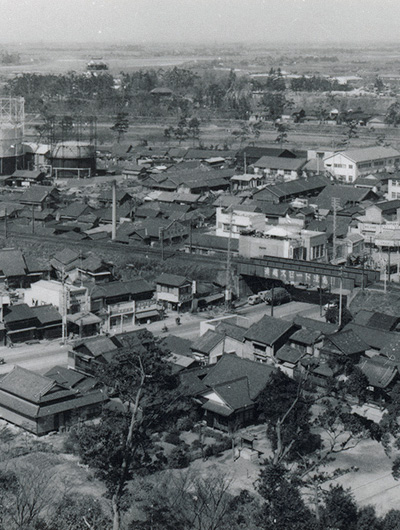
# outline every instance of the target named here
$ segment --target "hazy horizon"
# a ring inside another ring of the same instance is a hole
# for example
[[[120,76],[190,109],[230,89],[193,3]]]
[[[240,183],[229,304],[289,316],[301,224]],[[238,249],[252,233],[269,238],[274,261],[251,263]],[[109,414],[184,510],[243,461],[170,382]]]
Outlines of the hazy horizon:
[[[174,44],[253,44],[281,45],[298,44],[311,46],[329,44],[336,45],[385,44],[400,45],[400,34],[397,27],[400,16],[400,2],[391,0],[185,0],[0,0],[2,15],[0,22],[0,42],[12,44],[40,44],[44,43],[73,44],[114,44],[137,45]]]

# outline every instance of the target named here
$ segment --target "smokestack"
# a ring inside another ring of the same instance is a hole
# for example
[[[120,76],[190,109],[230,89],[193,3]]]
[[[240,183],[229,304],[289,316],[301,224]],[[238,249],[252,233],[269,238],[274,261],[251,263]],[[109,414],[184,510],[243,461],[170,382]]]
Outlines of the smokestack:
[[[116,240],[116,233],[117,215],[116,194],[116,182],[117,181],[113,180],[112,185],[112,240]]]

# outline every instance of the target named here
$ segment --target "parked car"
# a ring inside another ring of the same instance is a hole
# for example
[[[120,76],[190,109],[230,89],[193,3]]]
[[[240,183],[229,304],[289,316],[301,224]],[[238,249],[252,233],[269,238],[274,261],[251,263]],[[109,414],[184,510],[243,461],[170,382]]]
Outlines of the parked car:
[[[258,295],[252,295],[248,297],[248,304],[250,305],[254,305],[258,304],[262,302],[262,298]]]
[[[265,302],[269,305],[272,305],[272,301],[274,305],[278,305],[289,302],[291,301],[291,297],[288,291],[285,289],[281,287],[277,287],[272,290],[270,290],[268,294],[264,297]]]
[[[338,305],[338,301],[334,300],[335,301],[331,301],[324,305],[323,308],[324,312],[325,312],[329,309],[333,308],[337,308],[339,304]]]
[[[258,292],[258,296],[264,301],[265,301],[265,297],[270,293],[270,290],[266,290]]]

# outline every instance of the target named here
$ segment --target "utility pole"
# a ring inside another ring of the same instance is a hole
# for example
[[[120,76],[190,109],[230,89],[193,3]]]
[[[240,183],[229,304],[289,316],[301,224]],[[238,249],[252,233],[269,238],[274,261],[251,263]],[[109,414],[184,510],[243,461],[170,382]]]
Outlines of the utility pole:
[[[7,213],[7,209],[5,209],[5,216],[4,233],[5,239],[7,239],[8,235],[7,224],[8,218]]]
[[[271,309],[270,316],[273,317],[274,315],[274,284],[272,284],[271,293]]]
[[[232,233],[233,213],[232,206],[231,208],[229,220],[229,234],[228,239],[227,260],[226,265],[225,298],[225,309],[227,312],[231,309],[232,301],[232,288],[231,265],[231,247]]]
[[[332,198],[333,218],[333,254],[332,259],[334,260],[336,259],[337,251],[337,210],[339,206],[340,208],[340,199],[335,197]]]
[[[64,345],[66,344],[67,332],[67,299],[65,281],[65,270],[63,267],[62,274],[62,313],[62,344]]]
[[[192,253],[192,220],[190,220],[189,225],[189,252]]]
[[[321,318],[322,316],[322,276],[320,273],[319,278],[319,297],[320,313]]]
[[[32,205],[32,234],[36,233],[35,232],[35,227],[34,210],[34,205]]]
[[[161,251],[161,260],[164,261],[164,229],[162,228],[160,228],[159,237],[160,235]]]
[[[339,305],[339,329],[341,328],[342,320],[342,314],[343,294],[343,267],[341,267],[340,282],[340,286]]]

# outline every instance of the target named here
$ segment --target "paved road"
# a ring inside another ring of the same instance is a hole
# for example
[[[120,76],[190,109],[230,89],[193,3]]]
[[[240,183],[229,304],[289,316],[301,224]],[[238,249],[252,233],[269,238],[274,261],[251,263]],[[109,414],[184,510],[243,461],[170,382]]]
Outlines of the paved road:
[[[68,362],[67,356],[70,345],[62,346],[59,339],[52,341],[43,341],[39,344],[28,345],[24,344],[17,345],[12,348],[0,347],[0,357],[4,358],[6,363],[0,366],[0,374],[10,371],[14,364],[43,374],[55,365],[67,366]],[[209,319],[223,317],[223,311],[219,313],[181,314],[181,325],[177,326],[175,322],[175,314],[171,312],[164,321],[153,323],[145,327],[160,337],[171,334],[192,340],[199,336],[200,322]],[[293,302],[274,308],[274,316],[291,320],[295,314],[311,315],[315,317],[318,310],[317,306],[304,303]],[[260,319],[265,314],[270,314],[270,307],[260,304],[255,306],[245,306],[236,311],[237,315],[243,318],[243,325],[248,326]],[[161,332],[165,323],[169,329],[167,333]]]

